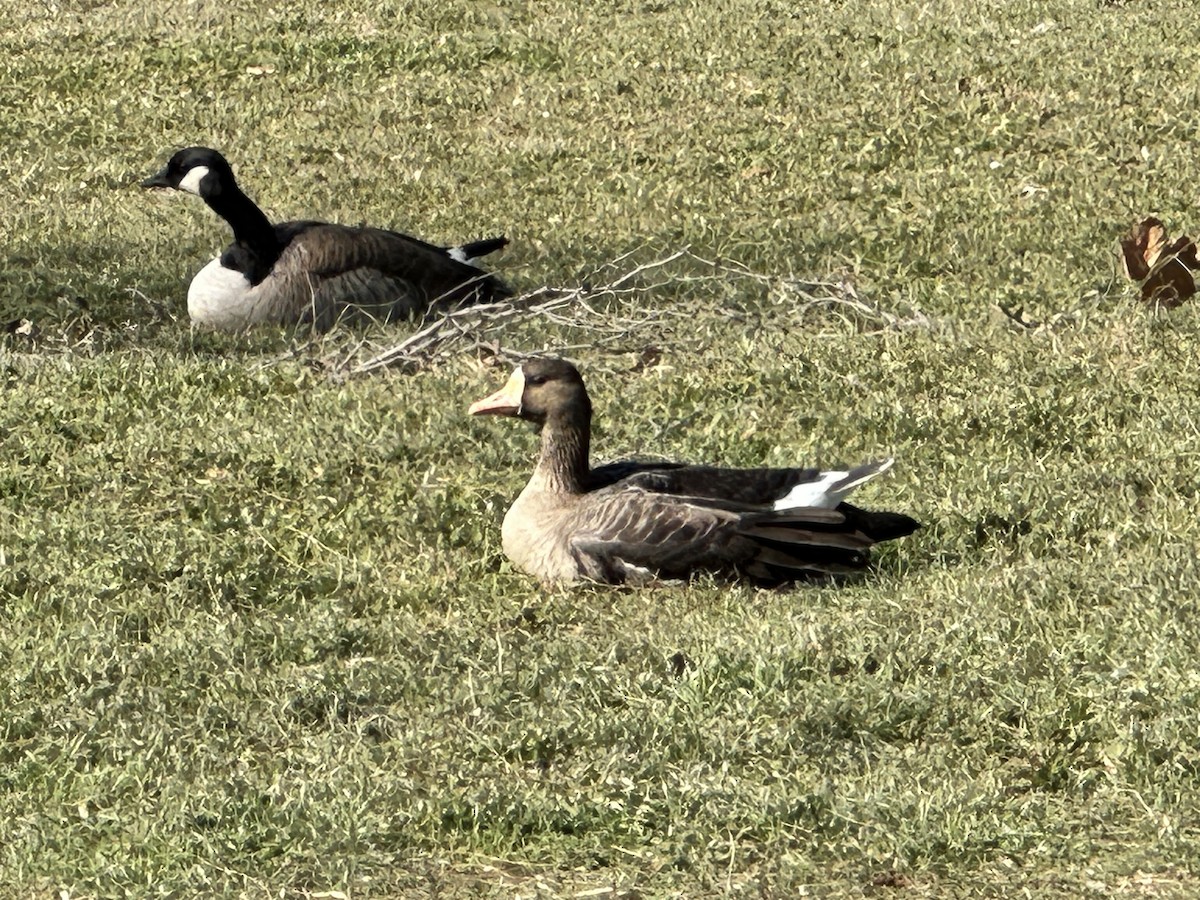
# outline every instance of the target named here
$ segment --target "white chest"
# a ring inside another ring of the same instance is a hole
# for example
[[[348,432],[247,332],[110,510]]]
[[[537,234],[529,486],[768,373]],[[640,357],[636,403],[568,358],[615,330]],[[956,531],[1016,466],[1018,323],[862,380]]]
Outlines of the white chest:
[[[256,314],[262,305],[258,296],[258,286],[252,286],[243,273],[223,267],[218,256],[210,262],[193,278],[188,291],[188,313],[193,322],[225,330],[235,330],[262,320],[261,316]]]

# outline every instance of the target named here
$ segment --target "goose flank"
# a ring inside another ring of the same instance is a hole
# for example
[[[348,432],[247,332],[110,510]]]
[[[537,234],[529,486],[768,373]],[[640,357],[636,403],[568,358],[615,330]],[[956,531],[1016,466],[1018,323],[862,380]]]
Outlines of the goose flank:
[[[234,241],[194,277],[188,290],[188,312],[193,322],[229,332],[260,324],[309,324],[324,331],[340,320],[366,319],[387,321],[419,315],[428,309],[496,299],[509,295],[509,289],[494,276],[475,267],[476,260],[508,244],[503,235],[454,247],[442,247],[393,231],[312,221],[292,221],[274,224],[240,188],[227,161],[218,151],[203,147],[191,147],[176,152],[161,171],[142,182],[142,187],[175,189],[199,195],[233,229]]]
[[[589,464],[591,404],[579,370],[563,359],[536,358],[522,363],[502,389],[470,406],[469,414],[512,416],[533,422],[541,431],[541,454],[530,481],[506,514],[502,529],[503,551],[520,569],[547,582],[587,579],[608,583],[639,582],[654,578],[684,578],[700,571],[748,577],[759,583],[776,584],[807,578],[849,575],[867,567],[873,544],[910,534],[921,526],[905,514],[862,510],[843,501],[848,492],[890,468],[891,460],[869,463],[847,471],[826,472],[813,468],[736,469],[663,462],[624,461],[592,469]]]

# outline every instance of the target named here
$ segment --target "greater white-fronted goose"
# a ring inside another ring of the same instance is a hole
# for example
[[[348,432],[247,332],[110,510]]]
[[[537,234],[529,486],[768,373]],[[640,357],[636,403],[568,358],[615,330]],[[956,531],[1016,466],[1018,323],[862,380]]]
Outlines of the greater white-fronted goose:
[[[866,568],[872,544],[910,534],[920,525],[903,513],[865,511],[842,501],[851,490],[891,467],[891,459],[837,472],[814,469],[734,469],[661,462],[624,461],[592,469],[589,464],[591,405],[582,377],[572,364],[557,358],[537,358],[520,365],[500,391],[471,405],[469,414],[515,416],[535,423],[541,430],[541,456],[530,481],[505,516],[501,535],[504,552],[519,568],[547,582],[586,579],[607,583],[686,577],[698,571],[747,576],[761,583],[775,584],[813,576],[841,576]]]
[[[509,290],[501,281],[475,267],[475,260],[508,244],[503,235],[446,249],[394,231],[310,221],[291,221],[273,225],[262,211],[239,189],[228,161],[214,149],[193,146],[176,152],[162,170],[142,183],[142,187],[175,189],[197,194],[232,227],[235,240],[192,279],[188,293],[188,312],[193,322],[232,332],[257,324],[309,324],[324,331],[340,320],[363,318],[386,321],[421,313],[432,306],[447,306],[508,296]]]

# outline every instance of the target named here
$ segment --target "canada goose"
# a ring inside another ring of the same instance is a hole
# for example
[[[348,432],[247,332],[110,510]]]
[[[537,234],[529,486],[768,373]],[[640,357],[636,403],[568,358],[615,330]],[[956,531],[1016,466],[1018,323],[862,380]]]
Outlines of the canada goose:
[[[541,456],[531,479],[503,519],[502,548],[519,568],[546,581],[572,581],[584,578],[611,584],[652,577],[679,578],[701,570],[745,575],[761,583],[776,584],[805,577],[849,574],[868,565],[871,544],[908,535],[921,526],[905,514],[864,511],[842,501],[850,491],[889,468],[893,460],[869,463],[847,471],[825,472],[815,469],[731,469],[663,462],[624,461],[592,469],[589,465],[591,403],[578,369],[562,359],[540,357],[521,364],[500,391],[471,405],[468,413],[514,416],[531,421],[541,429]]]
[[[230,332],[253,325],[309,323],[325,331],[341,318],[363,317],[385,321],[410,316],[430,307],[508,296],[506,285],[475,267],[474,260],[508,244],[503,235],[446,249],[394,231],[310,221],[292,221],[272,225],[263,212],[239,189],[228,161],[218,152],[206,147],[191,147],[176,152],[162,170],[141,184],[147,188],[169,188],[197,194],[232,227],[235,240],[193,278],[188,291],[188,314],[194,322]]]

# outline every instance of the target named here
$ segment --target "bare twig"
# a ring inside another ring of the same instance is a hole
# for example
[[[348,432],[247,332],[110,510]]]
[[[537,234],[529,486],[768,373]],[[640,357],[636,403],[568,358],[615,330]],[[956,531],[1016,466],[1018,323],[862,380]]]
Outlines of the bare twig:
[[[996,304],[1001,312],[1010,320],[1027,333],[1034,333],[1046,330],[1053,331],[1076,324],[1081,316],[1089,310],[1094,309],[1100,300],[1111,293],[1111,283],[1108,288],[1090,290],[1081,295],[1071,307],[1054,313],[1043,320],[1027,318],[1024,306],[1007,306],[1002,303]]]
[[[1041,322],[1031,321],[1024,317],[1024,306],[1019,306],[1014,308],[998,303],[998,307],[1006,317],[1020,326],[1025,329],[1034,329],[1040,326]]]
[[[741,263],[703,258],[684,248],[627,269],[633,251],[596,267],[582,285],[574,287],[540,287],[510,299],[431,313],[411,335],[387,348],[371,348],[363,339],[324,358],[322,365],[339,376],[356,376],[393,366],[413,372],[455,352],[485,350],[492,356],[516,358],[521,354],[501,349],[500,336],[518,323],[537,322],[585,332],[589,340],[573,347],[628,347],[629,338],[655,332],[658,340],[669,322],[679,323],[696,312],[647,301],[658,294],[687,288],[692,296],[710,286],[717,295],[727,294],[731,285],[758,285],[745,302],[722,300],[717,312],[731,318],[786,320],[782,325],[794,327],[813,315],[833,313],[843,320],[853,320],[855,327],[890,329],[932,326],[930,319],[916,309],[905,316],[888,312],[860,297],[848,281],[803,281],[755,272]],[[771,302],[762,303],[763,289]]]
[[[685,248],[654,261],[638,265],[597,287],[585,286],[570,288],[541,287],[511,299],[459,308],[439,313],[402,341],[360,363],[353,363],[358,348],[330,367],[343,374],[360,375],[385,367],[420,368],[452,347],[493,347],[499,352],[499,345],[490,334],[512,322],[538,319],[558,325],[585,328],[592,333],[626,336],[653,322],[659,322],[675,313],[669,310],[645,308],[635,302],[647,294],[672,282],[669,277],[652,284],[639,283],[646,273],[662,269],[689,254]],[[626,256],[595,270],[615,267]]]

